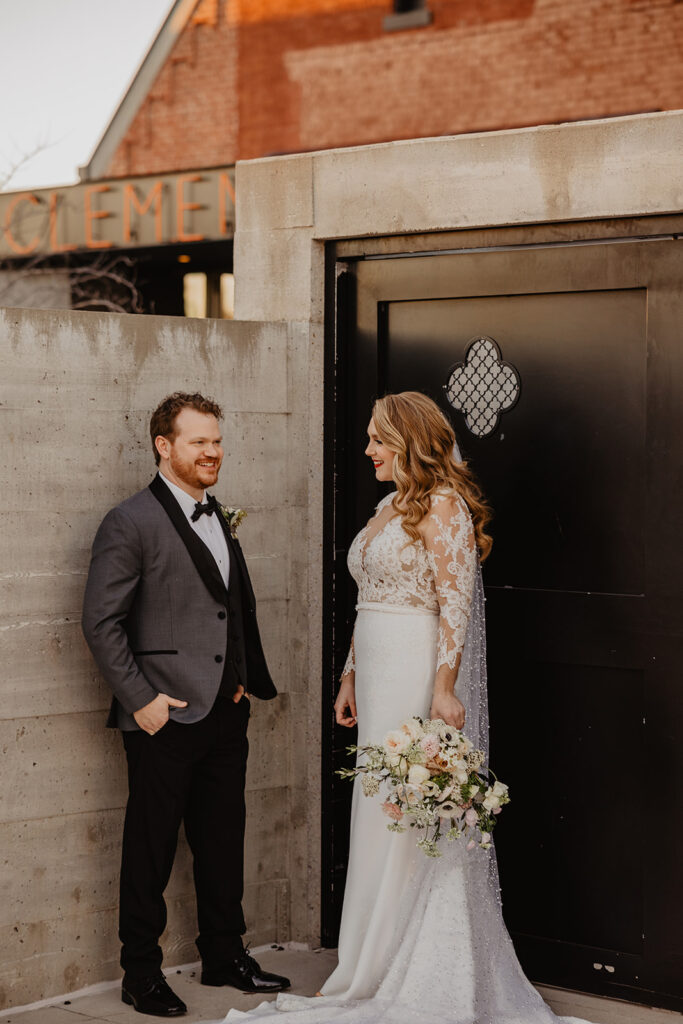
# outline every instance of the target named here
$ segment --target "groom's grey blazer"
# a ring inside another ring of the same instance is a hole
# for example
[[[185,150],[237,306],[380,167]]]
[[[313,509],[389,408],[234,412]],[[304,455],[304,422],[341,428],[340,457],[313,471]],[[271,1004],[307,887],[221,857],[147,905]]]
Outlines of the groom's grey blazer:
[[[148,487],[121,503],[105,516],[93,543],[91,564],[85,592],[82,622],[84,634],[99,668],[115,695],[107,725],[130,731],[139,728],[132,715],[161,693],[189,702],[187,708],[170,708],[170,717],[179,722],[194,723],[207,715],[216,699],[228,657],[238,679],[249,693],[268,700],[277,692],[267,669],[257,624],[253,591],[241,549],[220,515],[230,556],[229,586],[227,590],[212,554],[191,527],[182,509],[164,482],[157,476]]]

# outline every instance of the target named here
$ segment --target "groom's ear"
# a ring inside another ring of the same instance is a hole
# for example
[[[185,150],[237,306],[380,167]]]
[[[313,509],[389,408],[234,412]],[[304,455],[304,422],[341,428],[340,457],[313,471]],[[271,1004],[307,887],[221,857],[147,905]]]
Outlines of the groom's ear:
[[[166,459],[168,461],[170,449],[170,443],[167,437],[159,434],[154,440],[155,447],[161,459]]]

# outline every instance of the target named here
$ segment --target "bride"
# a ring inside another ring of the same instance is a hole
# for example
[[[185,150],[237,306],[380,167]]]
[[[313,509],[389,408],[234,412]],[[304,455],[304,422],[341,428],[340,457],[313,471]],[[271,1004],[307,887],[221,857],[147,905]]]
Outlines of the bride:
[[[348,728],[358,723],[358,745],[381,742],[386,733],[411,716],[438,718],[465,731],[475,747],[487,751],[488,730],[483,591],[480,566],[493,543],[484,530],[490,514],[466,464],[460,458],[452,428],[433,400],[417,392],[404,392],[379,399],[372,410],[367,451],[379,481],[394,481],[397,489],[385,497],[350,547],[348,561],[359,592],[354,634],[335,707],[337,723]],[[349,862],[339,941],[339,964],[316,999],[284,994],[246,1014],[232,1009],[226,1021],[277,1015],[277,1024],[528,1024],[551,1024],[558,1020],[523,974],[502,919],[494,850],[468,849],[461,840],[442,844],[442,858],[429,859],[417,848],[414,832],[389,833],[377,799],[363,797],[359,777],[354,784]]]

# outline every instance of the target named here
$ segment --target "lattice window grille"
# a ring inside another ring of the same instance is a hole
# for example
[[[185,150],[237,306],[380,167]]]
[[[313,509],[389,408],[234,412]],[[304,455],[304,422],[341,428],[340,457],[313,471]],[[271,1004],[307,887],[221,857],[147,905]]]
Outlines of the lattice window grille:
[[[488,436],[496,430],[502,413],[510,410],[518,400],[521,388],[520,375],[513,365],[503,360],[501,352],[496,342],[488,336],[479,336],[469,341],[464,361],[454,365],[449,372],[448,380],[444,387],[447,399],[452,406],[463,413],[466,424],[471,433],[480,438]]]

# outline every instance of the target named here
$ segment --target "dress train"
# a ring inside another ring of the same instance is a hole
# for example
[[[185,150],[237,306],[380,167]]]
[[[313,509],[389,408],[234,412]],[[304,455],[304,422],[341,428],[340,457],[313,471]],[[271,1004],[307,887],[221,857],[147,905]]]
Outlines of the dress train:
[[[523,974],[502,918],[494,851],[468,850],[462,840],[442,844],[443,857],[430,859],[417,848],[415,832],[391,833],[379,806],[382,796],[364,797],[358,778],[354,783],[350,856],[339,943],[339,965],[322,988],[323,998],[307,998],[285,993],[247,1013],[231,1010],[224,1021],[256,1021],[277,1016],[277,1024],[510,1024],[587,1024],[574,1018],[557,1018]],[[381,741],[386,733],[414,714],[428,718],[436,662],[438,615],[425,610],[368,602],[360,605],[354,633],[359,744]],[[464,656],[459,679],[467,693],[468,660]]]

